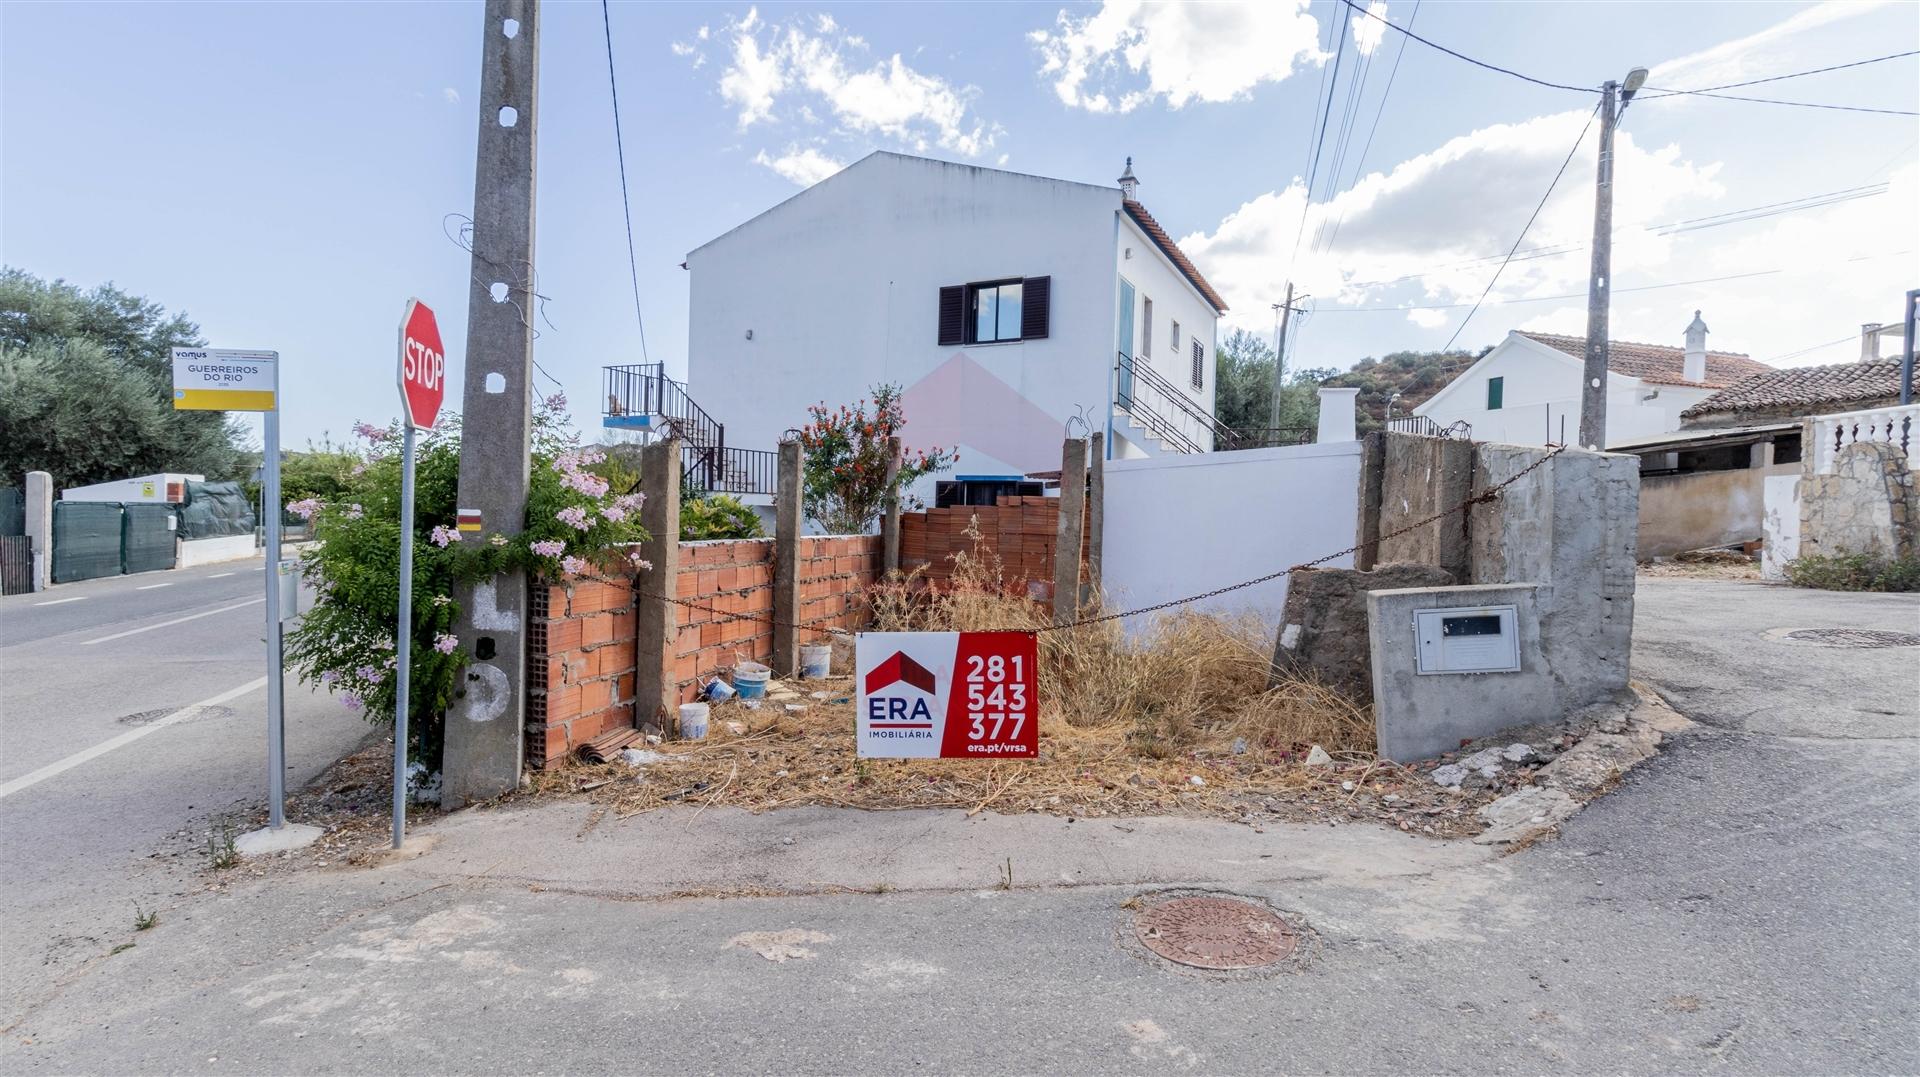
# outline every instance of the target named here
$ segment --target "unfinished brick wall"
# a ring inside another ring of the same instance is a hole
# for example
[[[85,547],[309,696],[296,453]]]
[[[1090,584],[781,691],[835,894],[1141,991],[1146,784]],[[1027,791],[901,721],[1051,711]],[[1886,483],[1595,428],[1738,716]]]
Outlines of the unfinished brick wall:
[[[981,548],[998,556],[1008,591],[1022,592],[1040,601],[1050,600],[1053,588],[1054,548],[1057,540],[1059,499],[1040,496],[1001,496],[995,506],[962,506],[901,515],[901,567],[904,572],[920,571],[921,577],[936,586],[952,578],[954,553],[974,550],[974,541],[967,533],[970,523],[977,517]],[[1081,557],[1084,565],[1087,554],[1084,529]]]
[[[533,767],[557,762],[603,731],[634,725],[636,649],[634,586],[646,589],[661,586],[655,577],[643,572],[632,585],[594,581],[534,585],[531,589],[527,758]],[[727,620],[722,614],[772,615],[774,539],[751,539],[684,543],[679,546],[680,567],[671,594],[711,609],[676,607],[677,631],[667,655],[659,656],[683,703],[696,699],[702,682],[744,660],[769,662],[773,652],[771,624],[757,620]],[[800,620],[823,618],[822,627],[863,628],[867,614],[864,591],[880,578],[882,551],[880,536],[830,536],[799,539]],[[804,643],[821,638],[806,632]]]

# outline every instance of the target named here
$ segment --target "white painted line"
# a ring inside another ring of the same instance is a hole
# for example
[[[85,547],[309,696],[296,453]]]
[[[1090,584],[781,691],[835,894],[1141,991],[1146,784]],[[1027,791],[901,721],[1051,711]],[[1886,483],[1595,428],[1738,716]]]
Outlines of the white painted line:
[[[264,596],[243,602],[178,618],[85,641],[80,645],[92,645],[110,641],[154,630],[221,613],[239,609],[266,601]]]
[[[210,575],[204,578],[211,579],[223,578],[236,574],[233,572],[223,572]]]
[[[136,587],[136,590],[141,591],[166,587],[173,586],[172,582],[166,582]]]
[[[0,799],[28,788],[168,726],[195,716],[203,711],[262,688],[268,679],[262,677],[208,699],[185,707],[146,725],[129,731],[0,785]]]
[[[73,597],[65,598],[34,603],[35,606],[49,606],[84,600],[87,596],[75,596]]]

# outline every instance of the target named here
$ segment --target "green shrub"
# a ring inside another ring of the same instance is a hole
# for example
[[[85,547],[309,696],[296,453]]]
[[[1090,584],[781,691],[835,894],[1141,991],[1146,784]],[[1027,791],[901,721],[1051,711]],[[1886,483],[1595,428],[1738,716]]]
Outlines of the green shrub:
[[[754,538],[764,537],[765,533],[759,516],[753,509],[729,494],[713,494],[702,497],[682,498],[679,515],[680,539],[684,541]]]
[[[287,639],[287,661],[305,683],[327,686],[350,709],[363,710],[369,722],[392,723],[395,711],[394,667],[401,634],[410,646],[410,731],[417,756],[431,757],[438,742],[441,719],[467,658],[454,635],[459,609],[452,597],[455,583],[515,570],[554,580],[605,573],[623,576],[647,567],[629,547],[647,537],[639,522],[640,494],[614,495],[606,480],[588,470],[604,459],[600,449],[580,449],[565,428],[565,399],[557,394],[535,408],[526,528],[517,535],[460,533],[454,525],[459,466],[458,419],[420,436],[416,448],[412,623],[404,634],[397,631],[400,470],[400,428],[356,427],[368,443],[360,466],[348,470],[336,499],[308,498],[287,507],[311,522],[318,543],[303,555],[303,571],[318,592],[315,604]]]
[[[1810,555],[1788,562],[1785,571],[1788,581],[1795,586],[1810,588],[1843,591],[1920,592],[1920,558],[1887,559],[1865,554],[1839,554],[1835,555]]]

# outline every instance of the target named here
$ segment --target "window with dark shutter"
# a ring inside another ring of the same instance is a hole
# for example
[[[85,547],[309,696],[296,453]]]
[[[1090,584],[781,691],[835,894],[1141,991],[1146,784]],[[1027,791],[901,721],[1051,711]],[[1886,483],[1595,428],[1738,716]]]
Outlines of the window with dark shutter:
[[[1194,339],[1191,343],[1191,382],[1193,389],[1204,389],[1204,349],[1200,341]]]
[[[1050,276],[1024,278],[1024,296],[1021,317],[1021,339],[1039,339],[1049,337],[1050,313]]]
[[[965,343],[965,328],[966,286],[952,286],[939,288],[938,342],[940,346],[959,345]]]

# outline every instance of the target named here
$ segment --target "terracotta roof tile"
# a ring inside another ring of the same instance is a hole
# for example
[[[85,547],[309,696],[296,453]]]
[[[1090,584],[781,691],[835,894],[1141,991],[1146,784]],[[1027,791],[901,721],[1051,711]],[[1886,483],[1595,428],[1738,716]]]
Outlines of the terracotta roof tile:
[[[1684,348],[1620,341],[1609,341],[1609,371],[1655,383],[1681,385],[1702,385],[1713,388],[1723,388],[1751,376],[1776,370],[1743,354],[1708,351],[1705,381],[1691,382],[1684,378]],[[1521,332],[1523,336],[1577,358],[1585,358],[1585,338],[1533,332]]]
[[[1123,205],[1129,215],[1202,294],[1218,312],[1224,313],[1228,308],[1224,301],[1212,287],[1187,256],[1178,247],[1162,227],[1139,202],[1123,198]]]
[[[1869,406],[1883,400],[1898,399],[1900,362],[1896,360],[1879,360],[1775,370],[1745,378],[1682,412],[1683,419],[1729,412],[1789,408],[1804,409],[1807,414],[1838,405]]]

